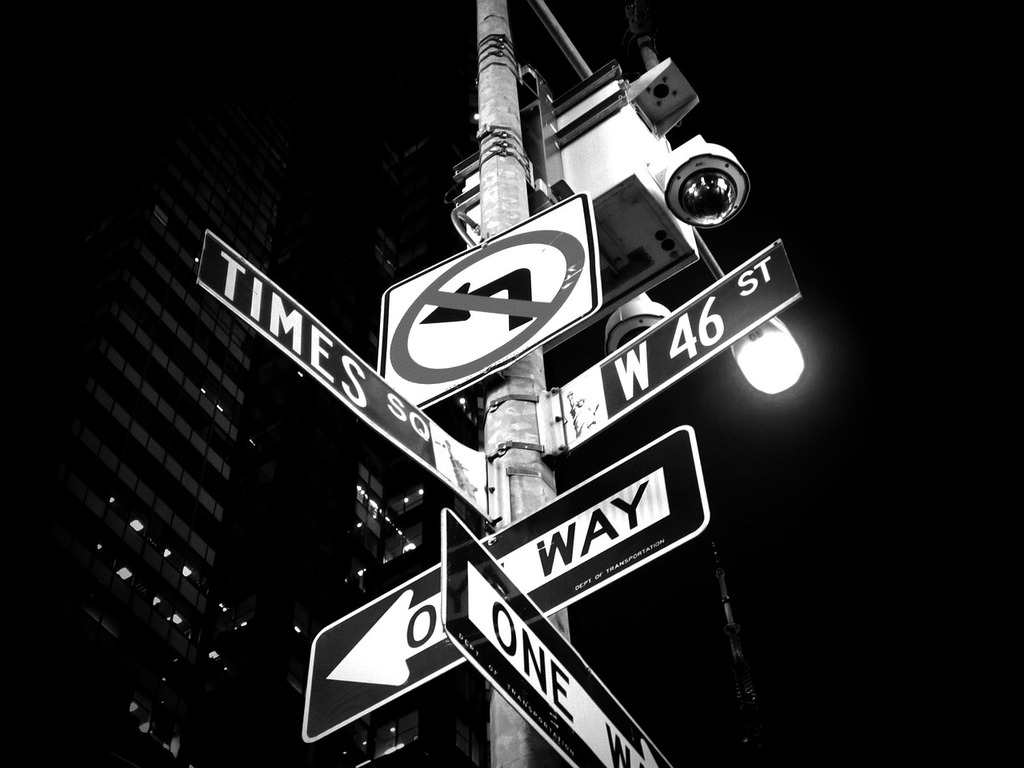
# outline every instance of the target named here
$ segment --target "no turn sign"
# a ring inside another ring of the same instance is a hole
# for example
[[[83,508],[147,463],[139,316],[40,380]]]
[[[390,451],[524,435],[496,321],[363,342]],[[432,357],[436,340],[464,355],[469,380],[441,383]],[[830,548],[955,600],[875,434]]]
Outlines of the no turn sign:
[[[590,197],[580,193],[566,199],[480,245],[463,252],[389,288],[383,295],[378,370],[383,378],[419,406],[429,405],[505,366],[596,312],[601,306],[600,270],[594,214]]]

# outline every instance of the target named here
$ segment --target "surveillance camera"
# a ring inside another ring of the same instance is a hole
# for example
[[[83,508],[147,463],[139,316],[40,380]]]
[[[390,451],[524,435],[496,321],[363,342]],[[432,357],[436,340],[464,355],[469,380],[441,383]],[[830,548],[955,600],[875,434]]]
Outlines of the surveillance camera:
[[[605,350],[607,354],[623,346],[668,315],[670,311],[663,305],[653,301],[644,292],[622,305],[609,317],[605,327]]]
[[[665,192],[665,201],[671,212],[682,221],[694,227],[707,228],[718,226],[734,216],[745,203],[749,188],[749,177],[733,153],[719,145],[708,143],[699,134],[671,152],[668,157],[660,180]]]

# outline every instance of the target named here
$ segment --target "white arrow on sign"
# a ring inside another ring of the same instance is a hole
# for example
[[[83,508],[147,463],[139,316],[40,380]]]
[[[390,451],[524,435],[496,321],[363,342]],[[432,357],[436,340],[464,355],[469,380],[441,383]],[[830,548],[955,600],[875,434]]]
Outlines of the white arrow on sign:
[[[435,594],[415,607],[412,606],[414,590],[406,589],[326,678],[330,680],[396,686],[404,685],[410,676],[408,659],[428,647],[444,639],[445,635],[437,619],[440,607],[440,593]]]

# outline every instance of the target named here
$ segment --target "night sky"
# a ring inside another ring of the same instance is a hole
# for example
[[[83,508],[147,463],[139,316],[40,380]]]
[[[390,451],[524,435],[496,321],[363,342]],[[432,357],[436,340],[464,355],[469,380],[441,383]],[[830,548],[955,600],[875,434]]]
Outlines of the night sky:
[[[917,441],[916,428],[892,382],[893,335],[883,312],[892,300],[893,252],[901,238],[875,229],[878,198],[867,193],[877,167],[887,60],[875,55],[867,65],[864,49],[889,50],[894,44],[864,17],[824,20],[787,9],[755,12],[656,2],[658,53],[674,59],[700,97],[700,103],[669,136],[674,146],[697,133],[734,151],[752,178],[750,200],[735,220],[704,235],[725,272],[781,238],[804,297],[781,316],[801,346],[807,367],[796,387],[772,397],[749,388],[728,352],[719,356],[568,457],[558,478],[562,491],[683,423],[695,429],[713,520],[705,534],[573,607],[573,644],[676,767],[692,762],[734,703],[711,542],[723,566],[759,699],[766,756],[833,764],[844,757],[874,755],[885,742],[890,750],[916,749],[904,651],[909,641],[893,609],[907,598],[903,570],[891,557],[895,530],[912,494],[903,468]],[[265,24],[175,23],[185,38],[157,49],[173,55],[173,67],[146,46],[101,33],[65,41],[29,104],[52,143],[43,163],[52,163],[40,203],[51,237],[72,239],[96,212],[87,204],[54,226],[52,208],[93,188],[97,208],[120,171],[136,131],[146,131],[147,76],[213,70],[252,77],[282,66],[361,119],[416,119],[404,105],[415,102],[416,78],[407,80],[408,93],[378,87],[389,68],[422,74],[445,36],[420,34],[432,10],[410,15],[410,31],[394,34],[397,13],[375,29],[365,18],[297,19],[282,26],[285,43],[264,48],[272,33]],[[580,3],[549,1],[549,6],[593,70],[616,58],[627,73],[639,74],[643,64],[627,41],[624,4],[610,0]],[[578,80],[524,0],[510,3],[519,57],[539,68],[558,95]],[[547,360],[548,387],[561,384],[602,357],[599,338],[584,332],[571,350]],[[699,264],[649,292],[672,310],[711,281]],[[133,67],[128,87],[103,88],[106,76]],[[453,23],[472,28],[472,4],[463,2]],[[313,54],[301,42],[310,35],[332,47]]]

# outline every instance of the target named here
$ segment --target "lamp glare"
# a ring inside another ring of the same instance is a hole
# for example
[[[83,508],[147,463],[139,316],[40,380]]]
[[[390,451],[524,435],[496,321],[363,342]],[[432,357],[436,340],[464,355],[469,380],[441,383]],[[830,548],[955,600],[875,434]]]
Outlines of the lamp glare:
[[[753,387],[767,394],[776,394],[789,388],[799,380],[804,368],[804,361],[799,346],[783,323],[777,318],[772,318],[762,326],[749,334],[732,346],[733,355],[741,371]]]

